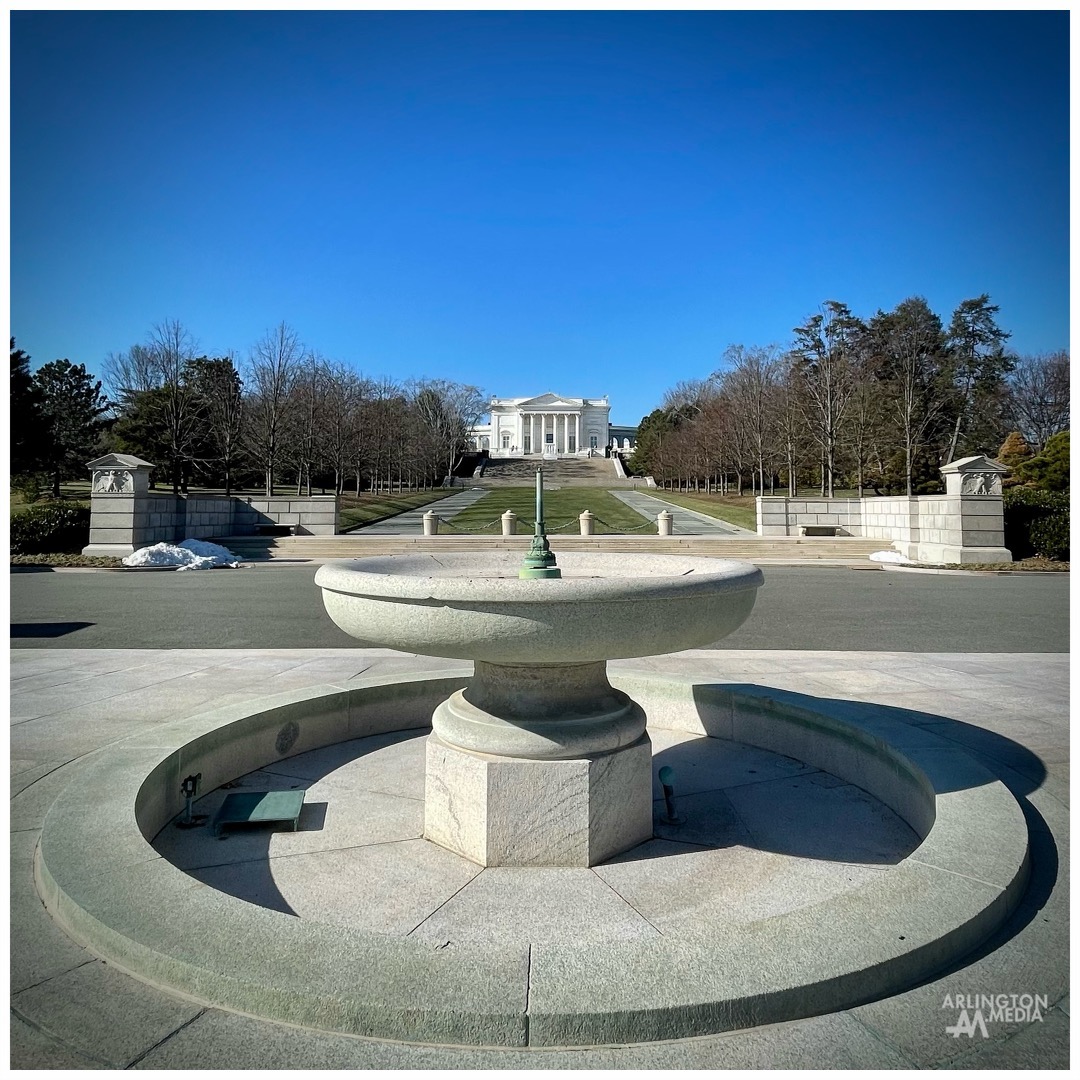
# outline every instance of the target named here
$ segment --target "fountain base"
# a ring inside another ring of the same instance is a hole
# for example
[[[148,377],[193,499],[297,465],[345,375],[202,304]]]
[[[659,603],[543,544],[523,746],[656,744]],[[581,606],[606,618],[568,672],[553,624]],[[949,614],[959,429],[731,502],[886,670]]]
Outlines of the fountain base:
[[[652,837],[652,748],[648,735],[615,750],[556,760],[501,757],[459,749],[434,735],[428,736],[425,801],[425,838],[484,866],[591,867]]]

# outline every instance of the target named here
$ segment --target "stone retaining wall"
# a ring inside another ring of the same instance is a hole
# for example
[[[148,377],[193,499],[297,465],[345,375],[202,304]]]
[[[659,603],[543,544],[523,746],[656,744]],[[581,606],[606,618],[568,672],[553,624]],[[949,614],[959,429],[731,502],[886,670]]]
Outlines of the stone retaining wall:
[[[834,526],[838,535],[862,536],[862,500],[847,498],[770,497],[757,498],[757,532],[763,536],[779,536],[798,535],[802,525]]]
[[[757,498],[757,532],[764,537],[800,535],[801,526],[835,526],[838,534],[881,540],[883,547],[891,547],[907,558],[927,563],[963,563],[1011,561],[1011,553],[1004,548],[1003,503],[1000,495],[944,495],[870,497],[861,499],[765,497]]]
[[[83,551],[87,554],[125,554],[156,543],[236,535],[256,535],[266,526],[288,526],[298,535],[335,535],[338,527],[338,499],[334,496],[281,496],[270,498],[256,496],[185,495],[148,491],[135,494],[105,494],[94,492],[91,498],[90,544]]]

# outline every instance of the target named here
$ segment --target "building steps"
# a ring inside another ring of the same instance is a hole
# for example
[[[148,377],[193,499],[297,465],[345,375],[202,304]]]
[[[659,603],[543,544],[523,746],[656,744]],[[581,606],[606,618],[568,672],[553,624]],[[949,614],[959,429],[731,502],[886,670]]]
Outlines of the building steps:
[[[865,562],[869,554],[888,546],[886,542],[855,537],[811,538],[765,538],[743,535],[727,537],[632,535],[611,534],[587,537],[558,535],[548,536],[552,551],[579,551],[691,555],[759,561],[807,562],[824,561]],[[222,537],[214,540],[246,561],[287,560],[291,561],[353,559],[372,555],[501,551],[527,551],[532,540],[528,534],[505,537],[500,535],[440,535],[435,537],[351,534],[334,536]]]

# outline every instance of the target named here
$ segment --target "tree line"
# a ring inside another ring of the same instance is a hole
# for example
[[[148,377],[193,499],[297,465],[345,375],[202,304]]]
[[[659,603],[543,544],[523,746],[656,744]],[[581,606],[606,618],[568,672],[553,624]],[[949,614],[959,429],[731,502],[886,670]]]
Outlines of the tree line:
[[[133,454],[156,464],[154,479],[182,494],[192,484],[233,489],[258,486],[269,496],[285,485],[299,494],[411,488],[434,486],[450,475],[467,444],[467,434],[487,406],[479,388],[440,379],[421,379],[402,383],[386,378],[371,379],[304,346],[295,330],[283,322],[256,341],[241,362],[233,352],[218,356],[203,355],[187,328],[170,319],[153,327],[144,341],[106,358],[103,373],[108,390],[82,366],[58,359],[30,374],[28,356],[11,341],[12,477],[46,474],[57,497],[62,479],[85,476],[85,461],[110,451]]]
[[[948,325],[917,295],[864,321],[842,303],[830,300],[794,330],[788,347],[730,345],[719,369],[705,379],[678,383],[668,391],[661,406],[641,421],[632,468],[668,486],[722,492],[775,493],[778,486],[794,496],[802,485],[814,485],[828,498],[840,487],[883,494],[931,494],[943,490],[938,469],[951,460],[978,453],[996,456],[1010,432],[1016,432],[1033,455],[1069,426],[1069,354],[1018,356],[1007,349],[1009,334],[997,324],[998,309],[985,294],[959,303]]]

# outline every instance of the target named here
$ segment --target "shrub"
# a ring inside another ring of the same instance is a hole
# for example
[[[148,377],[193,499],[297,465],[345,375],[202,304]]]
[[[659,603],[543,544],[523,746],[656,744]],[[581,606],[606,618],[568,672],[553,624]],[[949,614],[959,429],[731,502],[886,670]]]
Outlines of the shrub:
[[[29,473],[13,477],[10,485],[13,492],[20,496],[22,502],[29,505],[35,503],[41,496],[46,489],[46,480],[41,474]]]
[[[78,552],[89,543],[90,513],[89,507],[51,504],[32,506],[10,518],[10,554],[26,554]]]
[[[1067,508],[1065,511],[1041,517],[1032,522],[1029,535],[1036,554],[1056,561],[1070,561],[1069,514]]]
[[[1018,487],[1006,491],[1003,497],[1005,546],[1012,552],[1014,559],[1019,560],[1038,554],[1051,559],[1069,560],[1069,497],[1067,493],[1049,492],[1031,488]]]
[[[1070,433],[1066,431],[1050,437],[1041,453],[1019,464],[1014,472],[1023,481],[1043,490],[1056,492],[1065,491],[1070,487]]]

